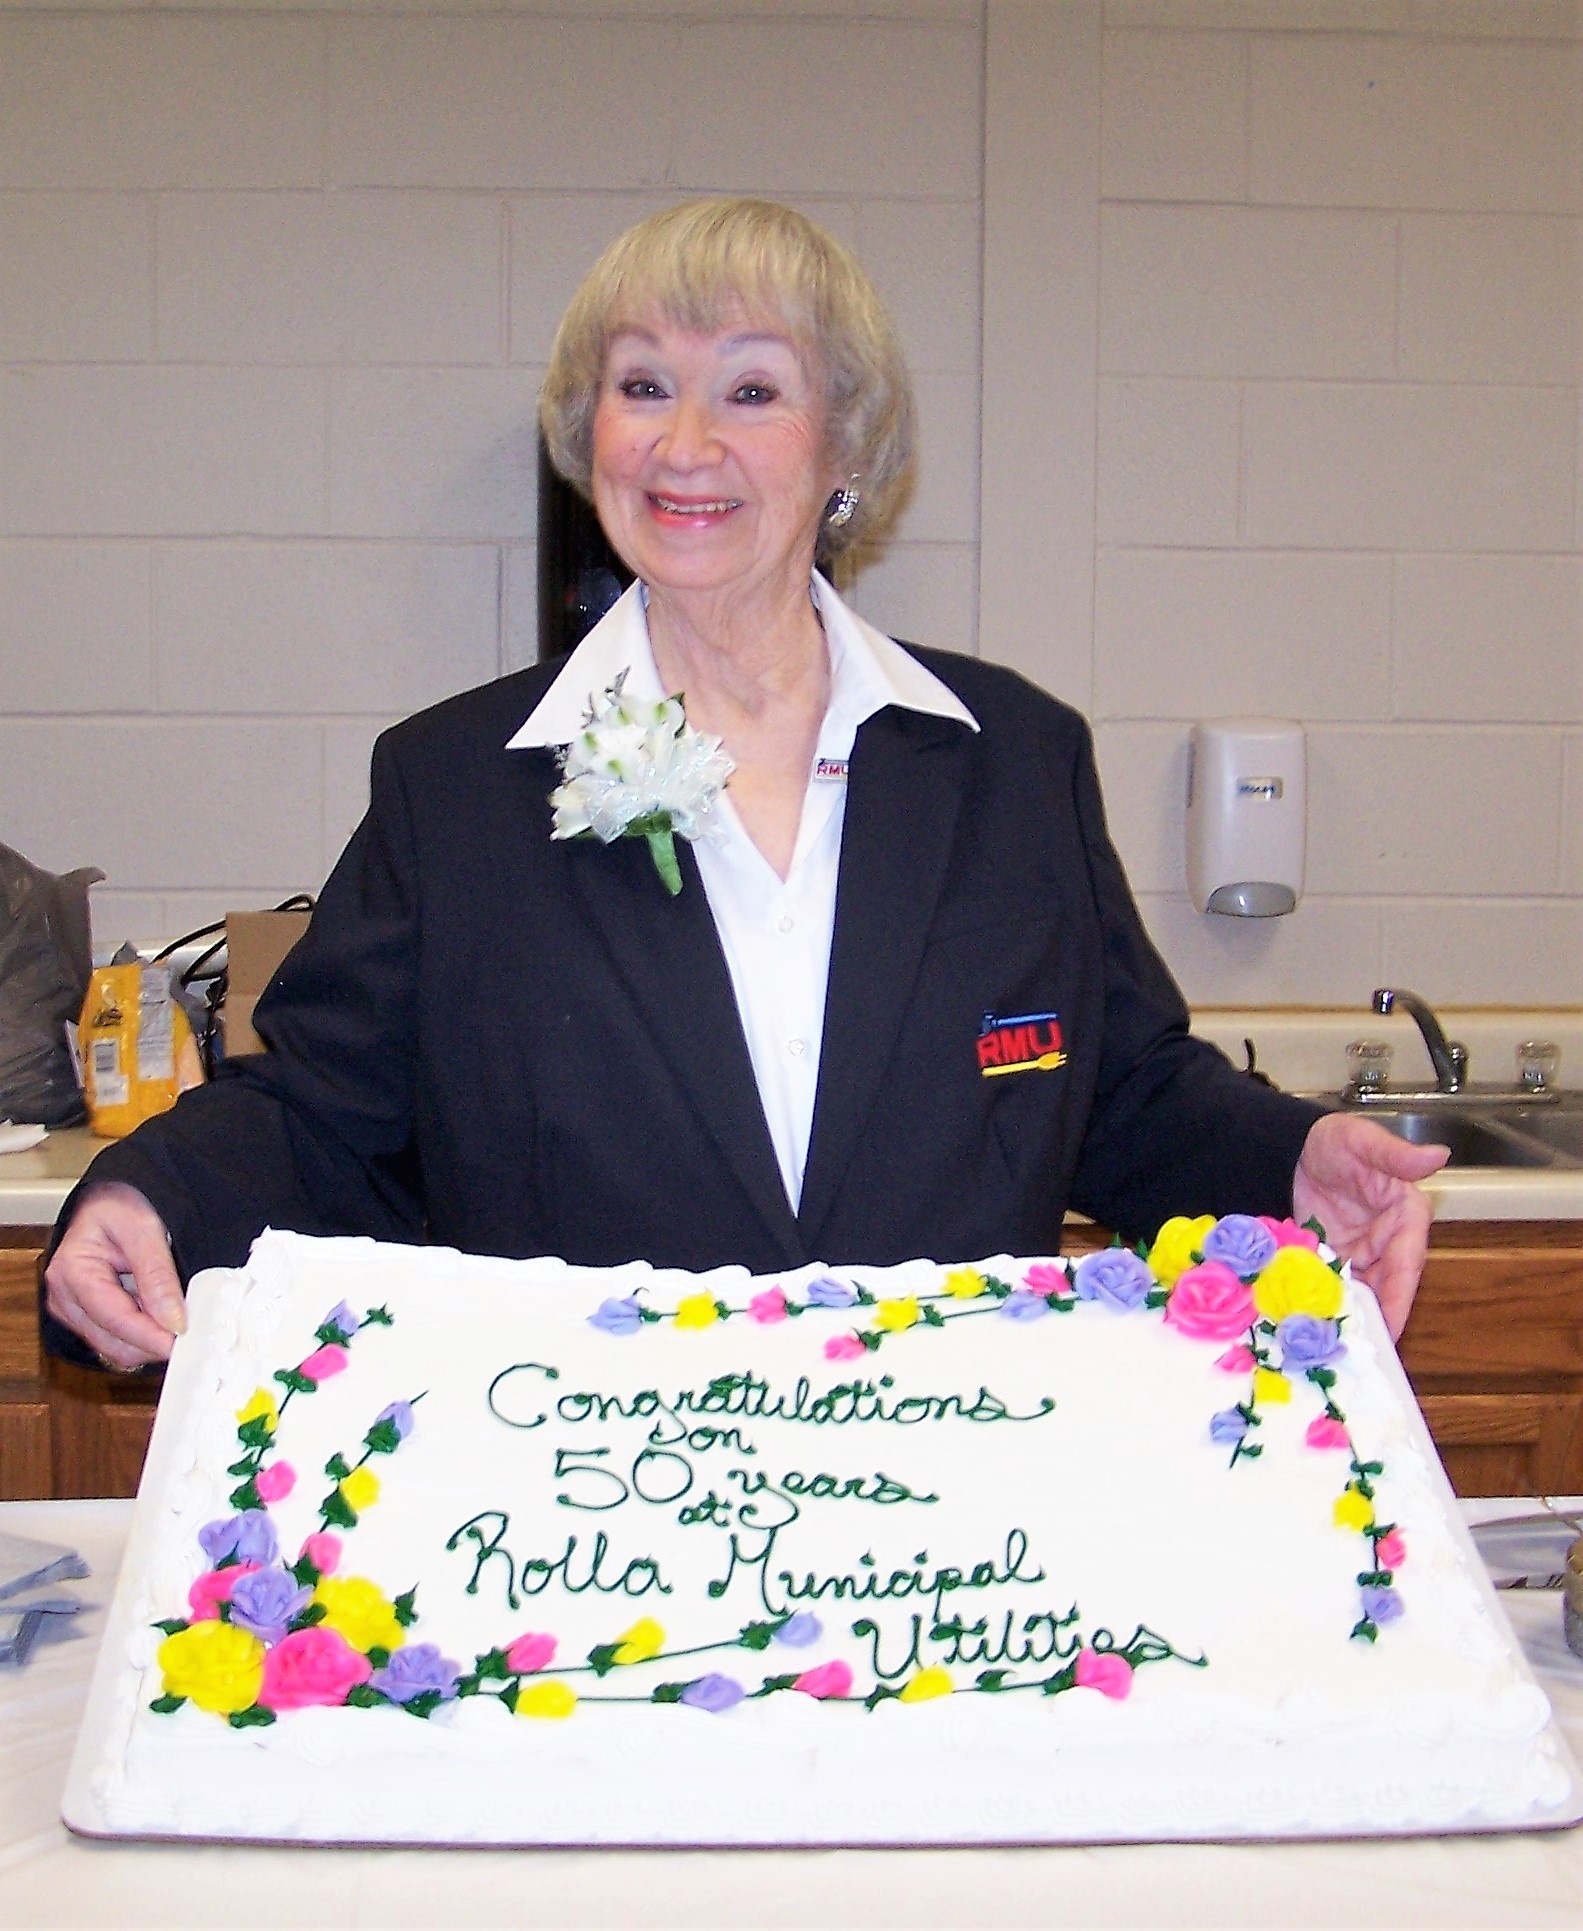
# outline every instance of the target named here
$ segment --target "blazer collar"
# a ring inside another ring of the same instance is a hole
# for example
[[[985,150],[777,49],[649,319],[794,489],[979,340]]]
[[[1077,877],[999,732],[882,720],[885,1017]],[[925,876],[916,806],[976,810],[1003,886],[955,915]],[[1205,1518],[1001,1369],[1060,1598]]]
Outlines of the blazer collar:
[[[798,1219],[808,1252],[818,1255],[820,1234],[865,1126],[903,1023],[947,873],[960,811],[971,736],[958,722],[888,709],[862,726],[851,760],[816,1104]]]

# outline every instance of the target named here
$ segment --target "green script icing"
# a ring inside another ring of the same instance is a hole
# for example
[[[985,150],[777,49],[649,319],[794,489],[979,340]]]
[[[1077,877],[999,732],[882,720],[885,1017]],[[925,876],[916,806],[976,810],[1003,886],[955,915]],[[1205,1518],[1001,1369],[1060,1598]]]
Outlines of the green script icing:
[[[826,1426],[870,1422],[909,1426],[930,1422],[967,1421],[979,1423],[1036,1421],[1054,1412],[1055,1398],[1043,1395],[1034,1411],[1019,1414],[983,1384],[974,1398],[954,1392],[894,1395],[892,1376],[843,1382],[816,1396],[807,1377],[799,1377],[789,1393],[753,1373],[717,1375],[702,1389],[682,1389],[669,1396],[654,1387],[620,1395],[588,1389],[557,1396],[554,1414],[565,1423],[635,1419],[653,1421],[648,1438],[657,1445],[676,1446],[686,1441],[695,1427],[685,1416],[725,1416]],[[531,1361],[506,1368],[492,1380],[487,1398],[491,1412],[508,1426],[524,1430],[537,1429],[549,1419],[544,1410],[524,1419],[514,1412],[515,1399],[523,1392],[513,1385],[518,1376],[539,1375],[548,1380],[560,1379],[559,1369]],[[728,1444],[753,1452],[735,1431]],[[726,1431],[711,1430],[711,1439],[694,1446],[712,1446]]]
[[[1046,1579],[1043,1567],[1025,1571],[1023,1566],[1029,1559],[1027,1534],[1019,1527],[1006,1532],[1004,1560],[982,1559],[965,1567],[949,1564],[931,1567],[927,1550],[916,1552],[911,1564],[882,1573],[872,1554],[861,1555],[856,1572],[823,1575],[811,1570],[799,1577],[789,1570],[771,1571],[778,1527],[747,1537],[735,1530],[729,1536],[726,1574],[708,1583],[708,1595],[716,1600],[726,1595],[738,1571],[752,1571],[762,1607],[770,1616],[785,1616],[795,1604],[825,1599],[858,1601],[932,1597],[934,1619],[939,1621],[947,1597],[959,1590],[993,1588],[1015,1583],[1036,1583]]]
[[[503,1510],[484,1510],[462,1524],[445,1542],[446,1551],[454,1552],[465,1537],[478,1550],[466,1593],[478,1594],[480,1577],[489,1563],[504,1563],[502,1581],[506,1603],[513,1611],[520,1607],[522,1596],[539,1596],[555,1582],[569,1595],[579,1595],[591,1589],[604,1594],[621,1594],[636,1598],[653,1591],[666,1596],[672,1592],[656,1559],[646,1556],[634,1557],[618,1568],[620,1558],[611,1556],[608,1536],[597,1531],[589,1548],[580,1551],[578,1535],[570,1533],[561,1552],[552,1559],[537,1555],[526,1557],[518,1564],[504,1544],[511,1517]]]

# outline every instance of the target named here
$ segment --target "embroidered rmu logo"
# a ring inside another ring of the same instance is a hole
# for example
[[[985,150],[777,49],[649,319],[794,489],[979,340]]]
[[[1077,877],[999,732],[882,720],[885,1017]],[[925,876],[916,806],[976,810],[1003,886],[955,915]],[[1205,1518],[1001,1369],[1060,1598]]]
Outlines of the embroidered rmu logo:
[[[1002,1018],[988,1012],[984,1015],[976,1045],[981,1076],[987,1077],[1032,1070],[1054,1070],[1067,1062],[1057,1013],[1047,1012]]]

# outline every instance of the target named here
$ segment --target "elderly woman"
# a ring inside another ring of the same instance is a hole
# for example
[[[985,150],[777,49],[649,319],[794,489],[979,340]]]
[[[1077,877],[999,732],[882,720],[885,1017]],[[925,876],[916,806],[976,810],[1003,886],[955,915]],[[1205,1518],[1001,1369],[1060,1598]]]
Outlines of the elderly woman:
[[[184,1320],[179,1277],[240,1261],[265,1224],[603,1264],[794,1266],[1058,1251],[1069,1205],[1134,1236],[1174,1214],[1242,1210],[1318,1217],[1402,1324],[1422,1260],[1428,1209],[1414,1187],[1444,1156],[1266,1090],[1188,1034],[1184,1003],[1145,935],[1106,832],[1087,728],[1073,712],[997,665],[897,644],[849,611],[814,562],[884,522],[911,462],[912,396],[892,325],[857,262],[802,215],[758,201],[720,199],[669,208],[614,243],[575,296],[554,347],[541,404],[549,446],[639,580],[570,657],[455,698],[385,734],[374,751],[370,809],[255,1019],[269,1046],[102,1155],[68,1206],[46,1281],[57,1346],[128,1368],[166,1355]],[[645,730],[670,788],[621,790]]]

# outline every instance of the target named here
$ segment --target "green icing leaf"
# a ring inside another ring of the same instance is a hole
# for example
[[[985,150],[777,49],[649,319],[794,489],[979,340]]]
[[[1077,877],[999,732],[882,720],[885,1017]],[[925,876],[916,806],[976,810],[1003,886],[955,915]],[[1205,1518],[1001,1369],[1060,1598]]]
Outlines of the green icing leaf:
[[[276,1719],[273,1712],[259,1705],[255,1704],[243,1710],[231,1713],[227,1720],[232,1728],[243,1729],[250,1727],[266,1727],[273,1724]]]
[[[179,1695],[163,1695],[150,1702],[148,1706],[151,1711],[160,1714],[170,1714],[182,1707],[187,1699]]]
[[[596,1676],[605,1677],[615,1665],[617,1644],[596,1645],[588,1654],[588,1661]]]
[[[682,1694],[687,1685],[683,1683],[664,1683],[655,1687],[651,1694],[651,1701],[658,1704],[675,1704],[680,1702]]]

